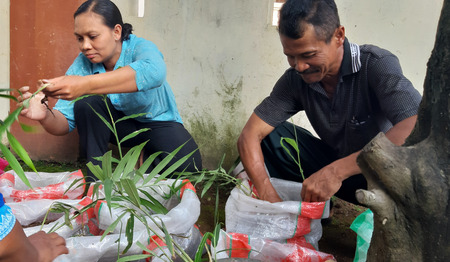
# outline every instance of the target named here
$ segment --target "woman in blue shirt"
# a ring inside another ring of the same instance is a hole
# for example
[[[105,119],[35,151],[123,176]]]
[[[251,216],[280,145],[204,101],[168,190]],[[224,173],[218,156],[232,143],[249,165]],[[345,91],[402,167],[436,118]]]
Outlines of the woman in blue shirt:
[[[70,101],[83,95],[94,94],[107,94],[107,101],[113,117],[116,120],[125,116],[142,113],[146,114],[137,118],[131,118],[120,122],[116,125],[120,139],[133,132],[145,128],[152,129],[124,142],[123,146],[131,147],[148,140],[144,150],[146,156],[158,151],[171,152],[182,144],[187,142],[174,158],[173,162],[199,148],[184,126],[176,105],[174,95],[166,79],[166,66],[162,55],[156,46],[151,42],[133,35],[131,25],[123,22],[120,12],[115,4],[109,0],[90,0],[83,3],[74,14],[75,34],[81,52],[67,71],[65,76],[39,81],[38,85],[49,84],[43,91],[47,96],[59,99],[51,113],[40,101],[45,94],[40,94],[34,97],[29,108],[22,111],[22,115],[38,121],[50,133],[56,135],[65,135],[76,127],[80,138],[80,155],[95,164],[101,164],[93,158],[101,156],[108,151],[108,143],[115,143],[114,135],[93,110],[102,115],[106,119],[111,119],[101,96],[90,96],[74,103]],[[180,170],[194,171],[202,168],[200,153],[198,149]],[[28,87],[23,87],[23,99],[29,98]],[[161,154],[154,165],[165,157]],[[91,182],[94,178],[89,172],[88,178]]]

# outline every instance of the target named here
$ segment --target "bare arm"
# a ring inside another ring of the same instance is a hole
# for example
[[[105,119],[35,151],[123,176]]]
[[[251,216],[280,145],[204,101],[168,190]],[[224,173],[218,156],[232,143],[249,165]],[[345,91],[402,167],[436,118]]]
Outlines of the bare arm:
[[[358,151],[346,157],[333,162],[312,175],[303,182],[303,186],[301,194],[303,200],[308,202],[313,201],[325,201],[329,199],[338,191],[342,184],[342,181],[354,175],[360,174],[361,170],[357,164],[356,159],[361,151]],[[393,143],[399,146],[403,144],[412,131],[416,122],[417,115],[405,119],[395,125],[386,133],[386,137]]]
[[[50,85],[42,91],[48,96],[68,100],[72,100],[83,95],[94,94],[128,93],[138,91],[135,79],[136,72],[129,66],[125,66],[116,70],[100,74],[84,76],[63,76],[43,81],[42,83],[50,83]]]
[[[255,186],[261,199],[272,202],[279,202],[281,200],[270,181],[264,165],[264,158],[262,152],[260,143],[274,128],[266,123],[253,113],[250,117],[243,129],[237,143],[239,154],[244,167],[251,180]]]
[[[56,110],[50,111],[42,102],[43,97],[44,99],[44,94],[41,92],[32,97],[32,95],[29,91],[29,86],[25,86],[19,89],[24,94],[18,98],[19,102],[19,106],[21,106],[23,101],[30,98],[29,106],[21,111],[21,115],[32,120],[39,121],[46,131],[54,135],[64,135],[69,133],[69,127],[67,119],[62,115],[62,113]]]
[[[68,253],[64,238],[55,233],[46,234],[45,232],[41,231],[28,237],[25,234],[20,224],[16,221],[13,229],[0,243],[0,261],[22,261],[26,262],[30,261],[47,262],[53,261],[59,255]]]

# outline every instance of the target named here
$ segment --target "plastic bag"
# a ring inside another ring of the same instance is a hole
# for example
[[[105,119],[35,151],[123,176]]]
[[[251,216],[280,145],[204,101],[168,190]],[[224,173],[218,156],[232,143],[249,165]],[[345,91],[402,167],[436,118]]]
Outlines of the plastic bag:
[[[249,247],[257,252],[249,252],[250,258],[255,258],[265,261],[273,261],[274,257],[272,249],[277,251],[280,256],[277,260],[288,259],[285,261],[297,261],[295,260],[289,260],[289,254],[295,257],[300,254],[310,254],[309,259],[319,261],[334,260],[333,256],[329,255],[317,255],[318,246],[318,242],[322,235],[322,227],[319,219],[329,217],[329,201],[325,202],[302,202],[300,194],[301,190],[301,183],[271,178],[271,182],[284,202],[272,203],[254,198],[256,193],[244,171],[240,176],[243,180],[242,185],[234,188],[231,192],[226,204],[225,210],[226,218],[225,224],[227,233],[247,236],[254,243]],[[222,250],[215,248],[216,255],[225,254]],[[305,251],[308,248],[310,252]]]
[[[113,261],[117,258],[119,247],[122,252],[127,245],[127,238],[124,233],[119,232],[120,222],[113,233],[109,234],[102,241],[100,236],[116,218],[120,215],[122,210],[113,207],[110,214],[105,202],[99,201],[95,208],[89,209],[83,216],[71,221],[71,228],[64,226],[54,231],[66,239],[69,254],[57,257],[54,261],[78,261],[83,262],[90,261]],[[147,192],[157,199],[169,210],[167,214],[154,214],[147,220],[150,227],[159,235],[164,237],[163,233],[155,223],[164,223],[166,229],[173,239],[189,256],[194,257],[201,239],[201,233],[193,226],[200,214],[200,202],[193,186],[189,181],[180,181],[168,179],[158,182],[158,186],[150,188]],[[133,235],[133,243],[139,242],[152,248],[152,239],[156,239],[155,235],[149,235],[143,224],[135,220]],[[184,186],[168,200],[163,200],[162,195],[169,192],[171,186],[179,186],[183,182]],[[95,200],[91,189],[88,195],[76,204],[80,208]],[[64,216],[57,220],[45,225],[43,230],[47,232],[56,225],[64,223]],[[144,253],[135,243],[128,251],[126,255],[134,255]],[[42,229],[40,226],[25,229],[25,234],[30,235]],[[163,256],[167,251],[165,247],[156,247],[155,252]],[[124,229],[128,215],[121,220]],[[154,257],[152,261],[166,261],[167,259],[160,260]]]
[[[48,199],[75,199],[80,198],[84,191],[84,186],[78,186],[85,182],[81,170],[73,172],[49,173],[42,172],[38,173],[32,172],[25,172],[25,174],[33,188],[33,189],[28,188],[17,175],[14,171],[11,170],[0,175],[0,191],[3,195],[6,203],[19,202],[27,200]]]
[[[373,215],[372,210],[368,209],[357,217],[352,223],[350,227],[353,231],[357,233],[357,245],[355,253],[354,262],[365,262],[367,259],[367,255],[371,240],[372,234],[374,229],[373,222]]]

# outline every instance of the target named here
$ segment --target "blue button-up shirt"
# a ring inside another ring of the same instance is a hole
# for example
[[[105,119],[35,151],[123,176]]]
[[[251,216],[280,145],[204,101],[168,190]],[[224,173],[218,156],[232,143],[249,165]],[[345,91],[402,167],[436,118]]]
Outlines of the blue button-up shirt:
[[[129,66],[136,71],[135,79],[138,91],[131,93],[107,94],[115,109],[123,112],[127,115],[142,113],[148,113],[146,115],[135,119],[142,122],[161,121],[172,121],[182,123],[181,117],[177,109],[174,95],[166,79],[166,67],[163,56],[154,43],[131,34],[128,40],[123,41],[121,54],[115,66],[114,70],[125,66]],[[67,71],[65,75],[71,75],[86,76],[106,72],[102,63],[94,64],[89,61],[81,52]],[[62,113],[68,121],[69,125],[69,131],[71,131],[76,127],[73,108],[74,104],[70,101],[59,99],[54,108]]]

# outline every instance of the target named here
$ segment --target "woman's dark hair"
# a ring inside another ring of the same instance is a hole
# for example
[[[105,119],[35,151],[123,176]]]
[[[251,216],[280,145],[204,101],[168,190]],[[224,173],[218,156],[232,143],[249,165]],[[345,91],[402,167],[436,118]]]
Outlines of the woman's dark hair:
[[[279,23],[278,29],[279,33],[284,35],[293,39],[300,39],[303,35],[307,24],[309,24],[313,26],[318,39],[329,43],[335,31],[340,25],[339,17],[337,7],[334,0],[287,0],[280,10]]]
[[[92,12],[100,15],[103,19],[105,25],[112,29],[118,24],[122,27],[121,41],[128,40],[130,35],[133,30],[132,25],[127,23],[123,23],[122,18],[120,11],[117,7],[112,1],[108,0],[88,0],[79,6],[79,7],[74,14],[74,18],[83,13]]]

